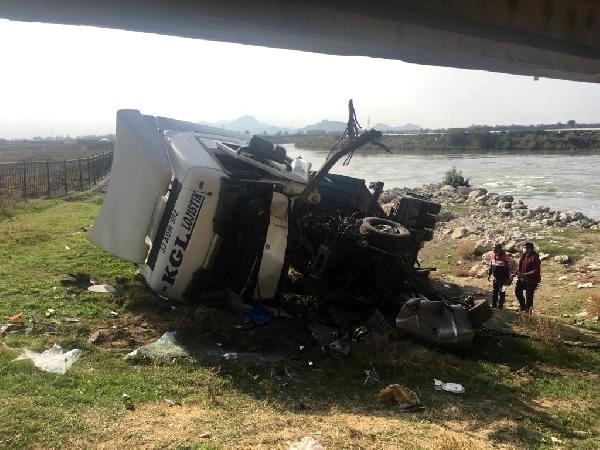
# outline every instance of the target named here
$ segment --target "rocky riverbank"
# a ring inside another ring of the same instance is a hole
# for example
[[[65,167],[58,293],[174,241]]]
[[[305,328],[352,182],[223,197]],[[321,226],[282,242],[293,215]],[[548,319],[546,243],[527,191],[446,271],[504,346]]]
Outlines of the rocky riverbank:
[[[516,199],[511,195],[489,192],[483,188],[469,187],[455,187],[448,185],[433,184],[411,189],[403,188],[391,189],[383,193],[380,200],[385,211],[389,210],[399,196],[410,192],[443,204],[444,208],[437,221],[434,245],[446,239],[463,245],[469,253],[482,258],[478,261],[464,261],[465,275],[476,277],[487,277],[489,254],[495,243],[501,243],[508,253],[519,253],[525,241],[541,242],[560,251],[567,249],[564,239],[560,237],[568,230],[599,230],[600,221],[587,217],[583,213],[576,211],[554,211],[547,207],[542,206],[530,208],[520,199]],[[587,249],[576,262],[584,271],[600,271],[600,257],[594,253],[594,249]],[[541,260],[550,260],[561,265],[568,265],[574,262],[570,254],[540,251]]]

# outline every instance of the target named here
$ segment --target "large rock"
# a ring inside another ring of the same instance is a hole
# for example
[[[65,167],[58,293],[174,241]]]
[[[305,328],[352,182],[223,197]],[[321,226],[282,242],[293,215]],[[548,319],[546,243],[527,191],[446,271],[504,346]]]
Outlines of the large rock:
[[[487,194],[487,190],[482,188],[478,188],[473,190],[468,194],[467,201],[469,203],[473,203],[479,198],[486,195]]]
[[[571,260],[571,258],[567,255],[558,255],[554,257],[554,261],[561,264],[568,264]]]
[[[439,193],[443,194],[450,195],[454,194],[456,192],[456,188],[454,186],[450,185],[444,185],[439,189]]]
[[[562,223],[567,223],[570,221],[569,214],[565,212],[561,212],[558,216],[558,220]]]
[[[512,195],[508,194],[504,194],[499,196],[499,201],[503,202],[507,202],[511,203],[514,201],[514,197]]]
[[[468,229],[464,227],[458,227],[460,228],[456,228],[451,234],[452,239],[460,239],[465,237],[469,235],[470,233]]]
[[[494,243],[494,242],[488,239],[482,239],[478,241],[477,241],[475,245],[474,253],[477,255],[481,255],[486,253],[493,249]]]

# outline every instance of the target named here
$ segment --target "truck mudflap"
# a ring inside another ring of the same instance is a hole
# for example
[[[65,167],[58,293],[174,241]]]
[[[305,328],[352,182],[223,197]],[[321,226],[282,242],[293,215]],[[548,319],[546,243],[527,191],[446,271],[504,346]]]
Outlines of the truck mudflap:
[[[257,300],[274,298],[276,295],[282,272],[284,266],[286,250],[288,241],[288,221],[290,206],[290,199],[285,195],[274,191],[271,203],[270,216],[270,220],[262,255],[258,278],[253,294],[253,298]]]

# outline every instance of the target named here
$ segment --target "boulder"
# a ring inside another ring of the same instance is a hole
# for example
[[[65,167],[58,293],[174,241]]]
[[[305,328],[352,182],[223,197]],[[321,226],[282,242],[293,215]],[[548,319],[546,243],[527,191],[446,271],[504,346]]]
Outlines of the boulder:
[[[464,227],[459,227],[452,231],[451,236],[454,239],[460,239],[465,237],[469,235],[470,234],[468,229]]]
[[[565,212],[561,212],[558,216],[558,220],[562,223],[568,223],[570,220],[569,214]]]
[[[478,188],[473,190],[468,194],[467,201],[468,203],[472,203],[476,201],[476,199],[483,196],[487,194],[487,190],[482,188]]]
[[[512,205],[512,203],[507,201],[500,201],[498,204],[498,208],[503,209],[511,209]]]
[[[442,194],[451,195],[455,193],[456,192],[456,188],[454,186],[450,185],[445,185],[441,187],[438,192]]]
[[[554,257],[554,261],[561,264],[568,264],[571,260],[571,258],[567,255],[558,255]]]
[[[475,245],[474,253],[477,255],[482,255],[489,251],[493,249],[494,244],[495,243],[488,239],[482,239],[478,241],[477,241]]]
[[[508,202],[510,203],[514,201],[514,197],[512,195],[508,194],[504,194],[499,196],[499,201],[504,202]]]

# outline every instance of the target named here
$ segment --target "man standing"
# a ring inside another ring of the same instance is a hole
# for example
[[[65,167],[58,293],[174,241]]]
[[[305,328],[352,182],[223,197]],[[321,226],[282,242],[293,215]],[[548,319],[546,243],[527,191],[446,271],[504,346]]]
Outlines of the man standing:
[[[503,249],[501,244],[497,243],[494,247],[491,257],[490,266],[488,272],[488,282],[491,276],[494,276],[492,295],[492,308],[502,309],[505,301],[505,293],[506,285],[510,284],[510,264],[507,253]]]
[[[534,245],[530,242],[526,242],[523,248],[523,254],[520,259],[518,270],[515,274],[518,280],[515,286],[515,294],[519,302],[521,311],[530,312],[533,306],[534,293],[541,280],[541,264],[539,256],[534,250]],[[525,297],[522,295],[525,290]]]

